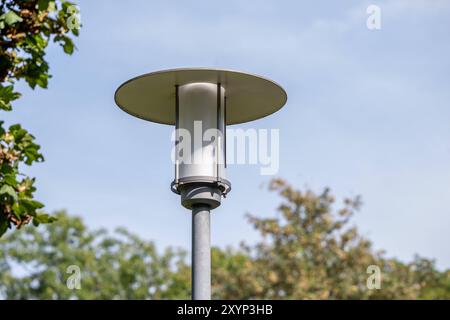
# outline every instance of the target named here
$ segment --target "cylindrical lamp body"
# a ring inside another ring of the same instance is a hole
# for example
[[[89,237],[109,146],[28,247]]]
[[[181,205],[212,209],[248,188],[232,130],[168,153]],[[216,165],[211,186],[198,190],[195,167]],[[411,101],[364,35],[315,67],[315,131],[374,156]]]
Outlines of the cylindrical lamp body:
[[[196,183],[209,183],[230,184],[226,179],[226,158],[225,154],[226,150],[226,119],[225,90],[220,84],[206,83],[191,83],[176,87],[177,101],[177,114],[175,160],[175,192],[180,185]]]

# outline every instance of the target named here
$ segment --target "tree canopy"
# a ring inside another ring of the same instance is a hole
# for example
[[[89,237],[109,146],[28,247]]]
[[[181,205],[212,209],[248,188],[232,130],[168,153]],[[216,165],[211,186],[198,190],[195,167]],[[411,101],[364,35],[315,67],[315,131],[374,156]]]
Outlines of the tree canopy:
[[[80,25],[77,16],[78,10],[72,2],[61,0],[1,0],[0,5],[0,111],[12,111],[14,102],[22,95],[14,89],[18,81],[23,80],[33,89],[37,87],[47,88],[49,77],[49,65],[45,58],[46,50],[51,41],[60,44],[66,54],[73,54],[75,47],[72,37],[78,35]],[[34,225],[51,222],[55,219],[38,211],[45,205],[34,199],[34,179],[25,175],[20,172],[20,165],[31,165],[36,162],[42,162],[44,158],[40,151],[40,147],[35,141],[34,136],[29,133],[18,123],[5,128],[4,121],[0,120],[0,237],[12,226],[19,228],[32,221]]]
[[[359,198],[344,200],[342,206],[336,208],[335,200],[328,188],[319,194],[309,191],[298,191],[282,180],[273,180],[269,189],[278,192],[282,200],[275,217],[262,219],[254,215],[247,215],[249,223],[261,234],[261,240],[252,244],[244,243],[238,248],[214,248],[212,254],[212,269],[213,297],[220,299],[450,299],[450,270],[438,271],[433,260],[417,257],[409,263],[386,257],[383,252],[375,252],[370,241],[361,236],[356,227],[351,224],[351,218],[362,204]],[[111,233],[104,230],[89,230],[81,219],[60,212],[55,214],[59,221],[37,229],[29,227],[14,233],[7,234],[0,242],[0,296],[11,299],[187,299],[190,295],[190,267],[186,260],[186,250],[169,248],[159,251],[153,242],[144,240],[121,228]],[[368,289],[367,282],[370,275],[367,271],[369,266],[377,266],[381,271],[380,289]],[[68,282],[73,275],[70,266],[76,266],[80,271],[80,289],[69,289]]]

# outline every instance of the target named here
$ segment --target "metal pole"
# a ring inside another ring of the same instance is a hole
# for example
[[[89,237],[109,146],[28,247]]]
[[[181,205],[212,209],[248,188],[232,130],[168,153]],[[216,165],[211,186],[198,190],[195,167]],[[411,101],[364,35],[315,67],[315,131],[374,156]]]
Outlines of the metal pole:
[[[211,300],[211,260],[210,237],[210,208],[208,205],[199,204],[192,206],[192,300]]]

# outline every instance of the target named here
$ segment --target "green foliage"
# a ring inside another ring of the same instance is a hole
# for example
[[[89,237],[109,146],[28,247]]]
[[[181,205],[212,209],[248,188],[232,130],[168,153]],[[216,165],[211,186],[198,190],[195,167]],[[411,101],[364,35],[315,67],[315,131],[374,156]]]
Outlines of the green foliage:
[[[122,229],[116,230],[112,235],[103,230],[89,231],[80,218],[69,217],[62,211],[55,215],[58,219],[58,223],[47,225],[43,228],[37,229],[28,227],[7,236],[0,242],[0,252],[4,253],[0,261],[0,296],[12,299],[115,299],[123,298],[132,299],[152,299],[184,298],[189,295],[189,269],[184,262],[185,252],[169,249],[159,254],[153,242],[144,241]],[[71,276],[69,266],[79,266],[81,273],[81,289],[69,289],[66,284]],[[12,261],[22,269],[31,271],[24,276],[15,276]]]
[[[349,225],[350,219],[362,204],[359,197],[344,200],[343,207],[333,211],[335,200],[327,188],[319,196],[310,191],[302,192],[294,189],[283,180],[278,179],[271,182],[270,190],[278,192],[284,202],[278,207],[278,217],[262,219],[248,214],[249,221],[264,239],[255,246],[242,245],[240,249],[224,253],[216,250],[214,254],[214,261],[218,261],[214,270],[214,297],[226,299],[247,299],[251,298],[268,299],[410,299],[431,297],[438,298],[450,298],[450,283],[449,272],[441,273],[436,270],[432,261],[418,258],[408,265],[393,259],[385,259],[383,252],[374,252],[371,242],[359,235],[356,227]],[[366,283],[368,277],[367,268],[372,265],[379,267],[382,275],[382,289],[369,290]],[[427,291],[434,292],[428,295]]]
[[[0,29],[4,29],[7,26],[11,26],[18,22],[22,22],[24,20],[13,11],[10,11],[5,13],[0,16]]]
[[[78,36],[80,26],[77,17],[78,11],[73,3],[68,1],[41,1],[31,0],[27,1],[9,0],[3,0],[0,4],[0,82],[13,82],[22,78],[33,88],[39,86],[46,89],[50,77],[48,64],[45,58],[45,50],[50,40],[60,44],[66,54],[73,54],[75,47],[71,36]]]
[[[349,225],[350,219],[360,204],[360,199],[345,200],[342,209],[333,210],[335,200],[328,189],[318,195],[310,191],[302,192],[296,190],[281,180],[274,180],[269,188],[280,193],[283,200],[276,217],[263,219],[249,215],[249,222],[262,234],[262,239],[253,245],[243,244],[238,248],[212,248],[212,263],[213,297],[219,299],[450,299],[450,269],[442,273],[436,269],[433,261],[417,257],[413,262],[407,263],[385,258],[383,253],[372,251],[370,242],[359,235],[356,228]],[[58,223],[46,225],[38,230],[28,227],[5,236],[0,242],[0,297],[11,299],[187,299],[190,295],[190,268],[185,259],[186,253],[181,250],[168,249],[159,253],[152,242],[145,241],[121,228],[112,234],[102,230],[90,231],[79,218],[71,217],[61,212],[56,214]],[[382,280],[380,289],[369,290],[366,285],[369,275],[366,271],[371,264],[380,267]],[[66,284],[71,276],[67,268],[72,265],[79,266],[81,273],[80,289],[69,289]]]
[[[20,93],[14,92],[14,86],[12,85],[8,85],[6,86],[0,85],[0,110],[11,111],[12,107],[11,102],[19,98],[20,97]]]
[[[22,1],[16,0],[2,0],[0,4],[0,110],[11,111],[13,107],[12,102],[20,98],[20,93],[16,92],[14,88],[16,82],[22,79],[33,89],[37,86],[43,88],[47,88],[50,76],[48,63],[45,59],[45,50],[51,40],[60,45],[66,54],[71,54],[76,50],[71,36],[78,36],[79,23],[76,16],[78,11],[72,3],[67,1],[33,0]],[[34,141],[34,137],[19,125],[12,125],[8,129],[4,128],[4,122],[0,121],[0,237],[4,234],[6,230],[12,226],[19,228],[33,220],[34,225],[52,222],[53,218],[38,212],[43,206],[40,202],[34,200],[33,195],[35,188],[33,187],[34,179],[23,175],[19,171],[20,164],[30,165],[35,162],[42,162],[43,158],[39,151],[40,147]]]
[[[34,219],[35,225],[41,222],[50,222],[54,219],[47,218],[42,214],[38,214],[38,210],[42,208],[43,204],[33,199],[34,187],[34,180],[19,173],[19,163],[30,165],[35,162],[43,161],[43,157],[39,151],[40,147],[34,143],[34,137],[31,135],[19,125],[10,126],[8,130],[3,129],[3,122],[0,120],[0,227],[0,236],[4,234],[9,227],[13,224],[18,228]]]

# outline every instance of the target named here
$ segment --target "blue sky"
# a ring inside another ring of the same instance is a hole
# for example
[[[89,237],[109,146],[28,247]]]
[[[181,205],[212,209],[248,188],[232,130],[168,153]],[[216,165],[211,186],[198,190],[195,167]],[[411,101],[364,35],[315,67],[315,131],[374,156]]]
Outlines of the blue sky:
[[[415,253],[436,259],[441,268],[450,268],[450,208],[450,44],[448,40],[450,5],[448,1],[407,0],[387,1],[316,1],[307,3],[298,1],[140,1],[80,0],[83,28],[77,43],[78,50],[73,57],[65,57],[57,47],[51,47],[48,56],[53,76],[48,90],[31,91],[22,86],[23,98],[17,102],[15,111],[5,116],[7,123],[20,122],[35,135],[42,147],[47,161],[26,170],[37,178],[37,198],[46,203],[47,210],[66,209],[71,213],[83,216],[90,226],[111,228],[123,226],[163,246],[190,247],[190,213],[180,206],[179,199],[169,188],[173,175],[173,167],[170,161],[171,127],[152,124],[129,116],[114,105],[113,92],[123,81],[140,74],[167,68],[200,66],[236,69],[264,75],[283,85],[289,96],[287,106],[273,116],[240,126],[244,128],[280,128],[280,176],[301,188],[308,187],[318,191],[328,185],[339,198],[361,194],[365,205],[354,220],[363,234],[373,240],[377,249],[386,249],[388,255],[410,261]],[[213,244],[222,246],[255,241],[259,237],[244,219],[246,211],[261,216],[274,216],[279,198],[261,189],[261,184],[269,182],[269,177],[260,176],[258,166],[229,166],[228,175],[233,185],[232,193],[213,214]],[[381,30],[371,31],[366,28],[366,9],[371,3],[381,7]]]

